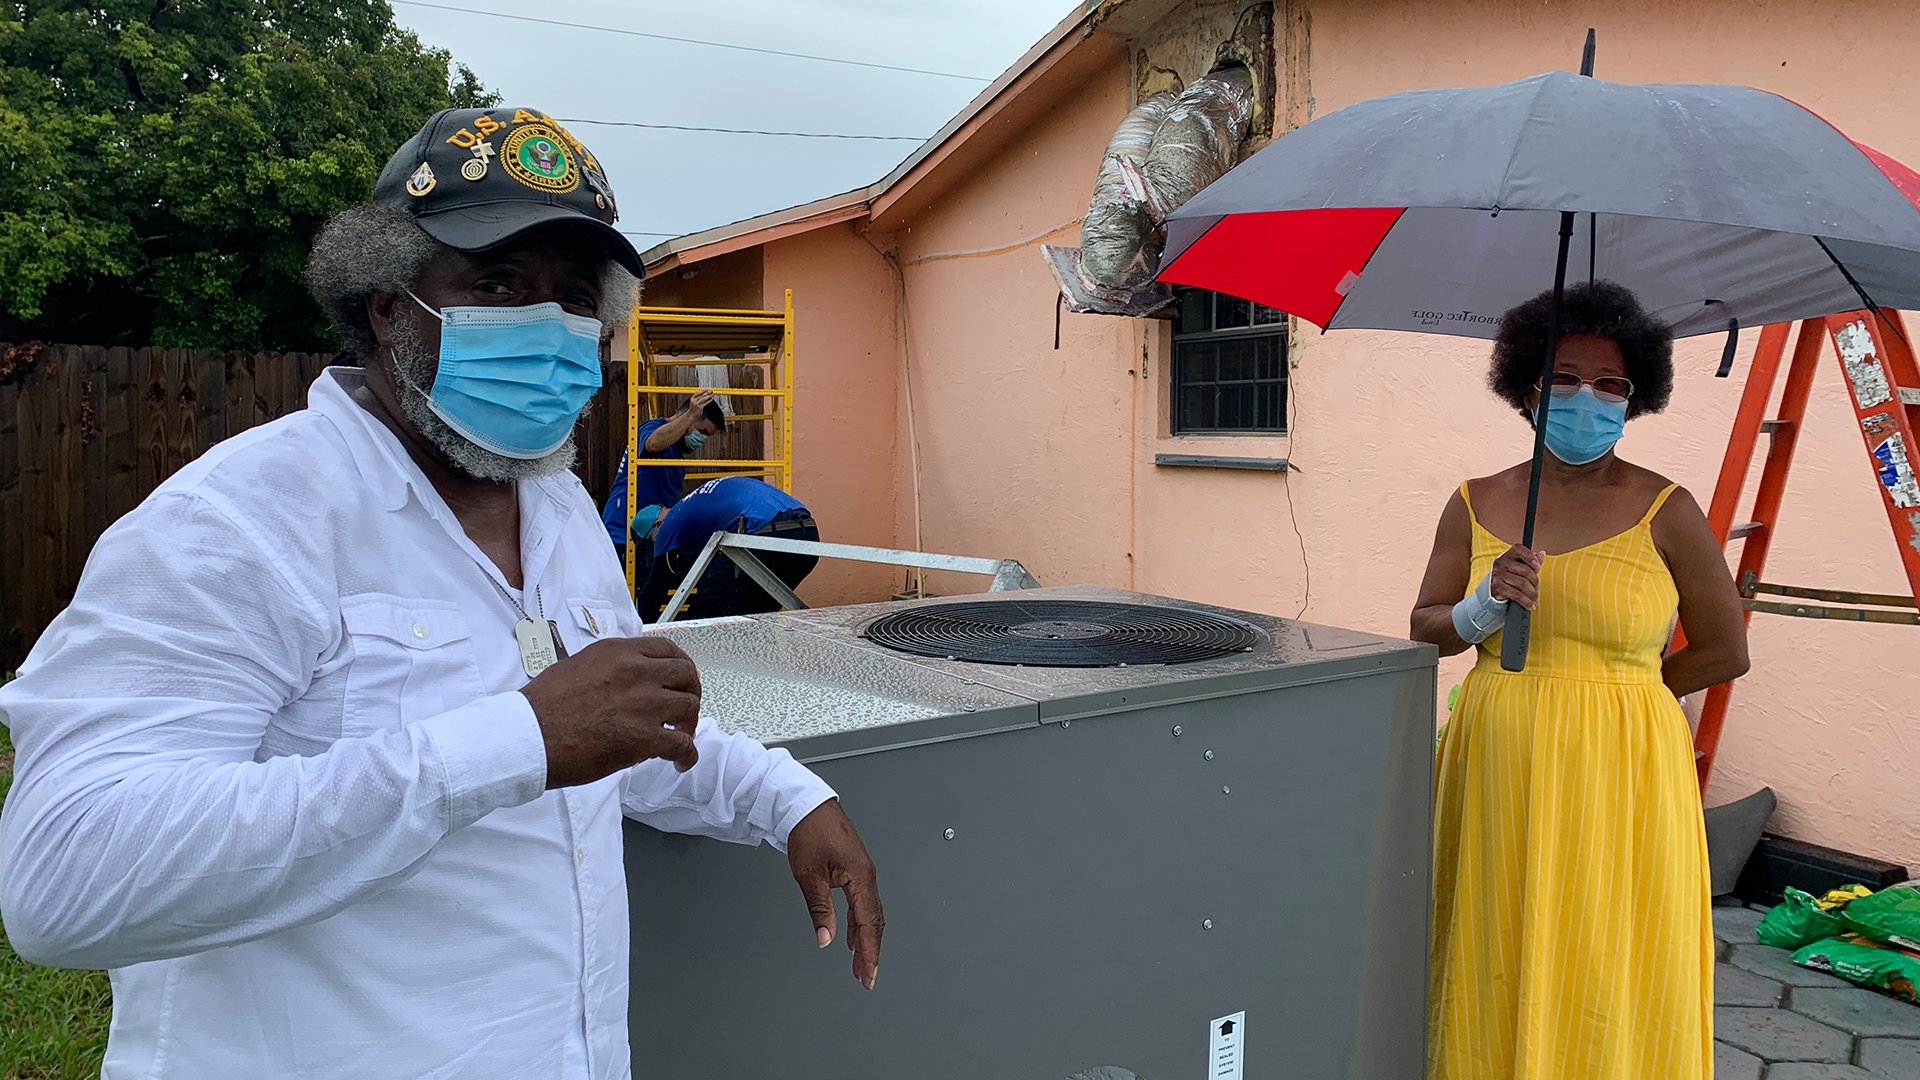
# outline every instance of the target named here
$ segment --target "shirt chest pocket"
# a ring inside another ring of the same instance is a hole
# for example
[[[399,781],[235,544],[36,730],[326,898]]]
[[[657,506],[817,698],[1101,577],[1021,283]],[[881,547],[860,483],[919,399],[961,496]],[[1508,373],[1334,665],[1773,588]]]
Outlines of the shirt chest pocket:
[[[574,654],[596,641],[605,638],[631,636],[637,628],[628,628],[621,620],[619,602],[599,597],[580,597],[569,599],[567,617],[554,619],[560,627],[569,654]],[[632,606],[627,604],[628,621],[633,621]]]
[[[353,656],[348,670],[342,725],[345,736],[396,730],[471,701],[486,692],[480,678],[469,627],[458,606],[451,602],[380,595],[363,595],[343,600],[342,615]]]

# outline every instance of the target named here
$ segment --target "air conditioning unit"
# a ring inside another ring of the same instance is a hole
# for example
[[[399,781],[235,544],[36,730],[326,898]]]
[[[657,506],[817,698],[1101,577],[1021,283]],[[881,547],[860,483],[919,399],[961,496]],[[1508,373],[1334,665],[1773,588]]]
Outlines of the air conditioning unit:
[[[889,923],[878,990],[868,994],[849,978],[845,950],[815,950],[801,900],[777,853],[628,826],[626,858],[633,915],[631,1025],[635,1076],[696,1080],[1160,1080],[1268,1078],[1407,1080],[1423,1075],[1436,654],[1429,646],[1116,590],[1074,587],[808,611],[660,628],[701,664],[708,722],[786,747],[838,789],[878,865]]]

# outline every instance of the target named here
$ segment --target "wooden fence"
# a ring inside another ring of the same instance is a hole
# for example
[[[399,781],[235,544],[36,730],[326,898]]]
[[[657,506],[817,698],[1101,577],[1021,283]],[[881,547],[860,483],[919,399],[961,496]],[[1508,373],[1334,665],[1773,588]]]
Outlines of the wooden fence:
[[[259,354],[216,351],[27,344],[0,347],[0,671],[15,668],[44,627],[70,600],[88,554],[102,532],[186,463],[228,436],[305,407],[308,387],[333,358],[321,353]],[[598,506],[605,499],[626,441],[624,357],[609,368],[604,387],[577,433],[581,459],[576,469]],[[717,439],[714,453],[758,453],[762,433],[751,429]]]

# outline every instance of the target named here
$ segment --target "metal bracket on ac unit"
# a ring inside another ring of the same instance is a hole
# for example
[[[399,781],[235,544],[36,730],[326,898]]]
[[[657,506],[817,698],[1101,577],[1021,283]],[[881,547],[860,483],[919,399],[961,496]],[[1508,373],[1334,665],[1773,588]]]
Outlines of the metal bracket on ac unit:
[[[718,553],[723,553],[787,610],[802,610],[808,606],[752,552],[770,551],[914,568],[989,576],[993,579],[987,591],[998,592],[1041,587],[1039,583],[1018,560],[982,558],[783,538],[773,536],[722,532],[713,534],[693,563],[659,618],[660,623],[672,622],[680,615],[690,594]]]

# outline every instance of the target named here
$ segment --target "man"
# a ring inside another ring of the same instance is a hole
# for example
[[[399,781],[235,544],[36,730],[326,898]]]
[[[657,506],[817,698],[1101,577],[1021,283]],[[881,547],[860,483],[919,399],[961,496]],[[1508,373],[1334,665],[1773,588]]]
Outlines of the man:
[[[636,433],[641,446],[638,459],[680,459],[701,447],[708,438],[725,430],[725,416],[710,390],[699,390],[681,410],[671,416],[645,422]],[[684,466],[640,464],[636,471],[636,506],[673,506],[682,498],[687,477]],[[628,532],[626,468],[618,469],[601,519],[616,547],[624,546]]]
[[[628,931],[621,812],[660,828],[785,847],[823,948],[834,935],[833,887],[845,890],[855,977],[872,988],[883,922],[871,864],[831,791],[787,755],[699,723],[700,676],[684,653],[641,630],[587,494],[569,473],[573,424],[598,381],[602,321],[630,310],[640,260],[613,224],[614,197],[592,156],[555,122],[532,110],[500,108],[440,112],[386,164],[369,205],[339,214],[315,242],[308,278],[361,367],[331,368],[310,388],[309,408],[226,441],[180,472],[100,538],[69,608],[45,631],[0,703],[17,748],[15,784],[0,819],[0,908],[12,946],[32,962],[112,969],[114,1012],[104,1078],[238,1077],[622,1078],[627,1075]]]
[[[818,540],[820,536],[815,520],[805,506],[781,489],[754,478],[740,476],[715,479],[700,486],[673,507],[649,506],[637,513],[630,527],[634,538],[652,541],[651,568],[639,593],[640,610],[651,618],[662,609],[714,532],[730,532],[781,536],[786,539]],[[728,557],[718,554],[697,583],[698,599],[689,613],[702,618],[779,611],[780,605]],[[788,588],[797,588],[818,562],[816,556],[777,552],[754,553]]]

